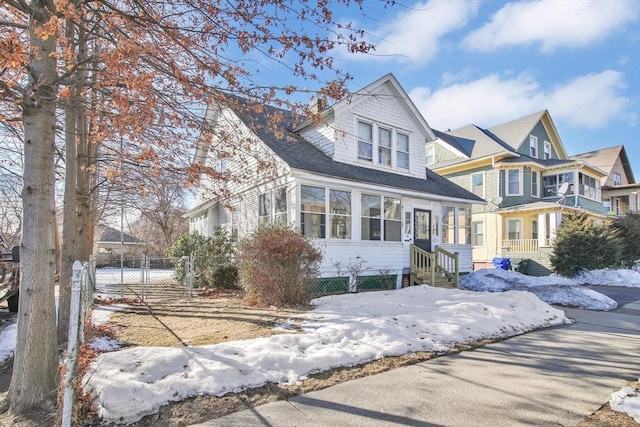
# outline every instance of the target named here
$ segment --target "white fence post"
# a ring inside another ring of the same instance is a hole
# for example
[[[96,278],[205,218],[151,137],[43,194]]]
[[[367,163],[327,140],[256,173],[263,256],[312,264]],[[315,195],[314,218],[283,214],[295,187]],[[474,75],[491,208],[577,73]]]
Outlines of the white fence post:
[[[145,282],[146,278],[145,269],[146,265],[145,258],[145,254],[142,254],[140,262],[140,270],[141,274],[140,281],[140,297],[141,301],[144,301],[145,297]]]
[[[195,258],[193,254],[190,254],[189,258],[188,275],[189,273],[188,285],[189,297],[193,297],[194,274],[195,276],[194,267]]]
[[[73,411],[74,389],[73,381],[76,361],[77,357],[77,344],[80,316],[81,275],[83,268],[81,263],[76,260],[73,265],[70,314],[68,342],[65,378],[65,390],[63,404],[63,409],[61,427],[70,427]]]

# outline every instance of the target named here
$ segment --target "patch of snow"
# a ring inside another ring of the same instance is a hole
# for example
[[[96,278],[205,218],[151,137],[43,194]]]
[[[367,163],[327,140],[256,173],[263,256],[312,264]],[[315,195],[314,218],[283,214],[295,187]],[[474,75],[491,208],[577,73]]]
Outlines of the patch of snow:
[[[583,286],[578,281],[554,275],[541,277],[524,275],[518,272],[499,269],[481,269],[460,278],[460,288],[480,292],[503,292],[512,290],[529,291],[545,302],[552,304],[596,310],[607,311],[617,308],[617,303],[607,296]]]
[[[615,270],[605,269],[595,270],[590,271],[584,270],[577,274],[573,279],[580,283],[592,285],[607,286],[629,287],[640,288],[640,272],[628,269],[617,269]]]
[[[0,362],[4,361],[13,355],[15,349],[17,333],[17,323],[15,319],[10,321],[11,323],[4,327],[0,333]]]
[[[634,387],[628,386],[630,387],[624,387],[618,391],[613,393],[609,402],[612,410],[625,413],[634,419],[638,423],[640,423],[640,390]]]
[[[457,344],[488,338],[501,338],[516,335],[539,328],[570,323],[562,311],[549,306],[530,293],[517,291],[495,294],[417,286],[393,291],[326,296],[313,301],[315,309],[306,314],[302,334],[277,334],[269,337],[204,346],[175,348],[137,347],[101,354],[91,364],[83,382],[98,408],[99,415],[106,422],[131,423],[157,411],[164,404],[203,394],[219,396],[270,383],[297,383],[311,374],[342,366],[352,366],[387,356],[394,356],[421,351],[444,351]]]
[[[117,350],[123,347],[124,343],[118,340],[113,339],[109,337],[103,336],[105,337],[98,337],[89,342],[88,346],[94,350],[100,352],[107,352]]]
[[[92,316],[91,320],[93,324],[99,325],[104,324],[108,322],[110,317],[114,312],[121,311],[127,308],[129,306],[126,304],[104,304],[102,305],[97,305],[93,307]]]

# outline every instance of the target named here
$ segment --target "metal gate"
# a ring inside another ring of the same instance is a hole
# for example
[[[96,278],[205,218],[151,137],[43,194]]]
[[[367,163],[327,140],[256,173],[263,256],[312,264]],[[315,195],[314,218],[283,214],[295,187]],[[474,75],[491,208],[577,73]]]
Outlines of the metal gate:
[[[171,258],[156,258],[143,256],[139,259],[131,259],[116,265],[106,265],[96,266],[93,258],[90,262],[95,270],[95,294],[98,298],[108,300],[147,300],[189,297],[193,295],[193,257]]]

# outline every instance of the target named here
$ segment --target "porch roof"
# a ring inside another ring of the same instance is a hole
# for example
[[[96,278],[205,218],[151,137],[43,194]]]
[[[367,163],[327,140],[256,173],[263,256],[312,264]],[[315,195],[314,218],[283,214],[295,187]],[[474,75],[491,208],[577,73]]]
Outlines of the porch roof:
[[[525,212],[529,213],[536,212],[550,212],[572,210],[581,211],[585,211],[584,209],[570,205],[566,205],[555,202],[550,202],[541,201],[513,206],[497,209],[496,213],[501,214],[520,213]],[[598,217],[606,217],[606,215],[591,211],[586,211],[591,215]]]

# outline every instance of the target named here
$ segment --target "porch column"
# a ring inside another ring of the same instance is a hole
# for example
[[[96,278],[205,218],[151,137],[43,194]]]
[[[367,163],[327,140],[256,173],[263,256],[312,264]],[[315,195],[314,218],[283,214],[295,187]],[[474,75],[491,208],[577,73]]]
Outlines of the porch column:
[[[631,192],[629,196],[629,211],[634,212],[640,212],[639,199],[640,201],[640,192],[636,191],[635,192]]]
[[[546,232],[547,228],[546,219],[547,215],[544,213],[539,213],[538,216],[538,248],[540,248],[546,246]]]
[[[561,213],[559,212],[552,212],[549,214],[550,236],[550,241],[552,242],[555,240],[557,227],[558,227],[561,221]]]

